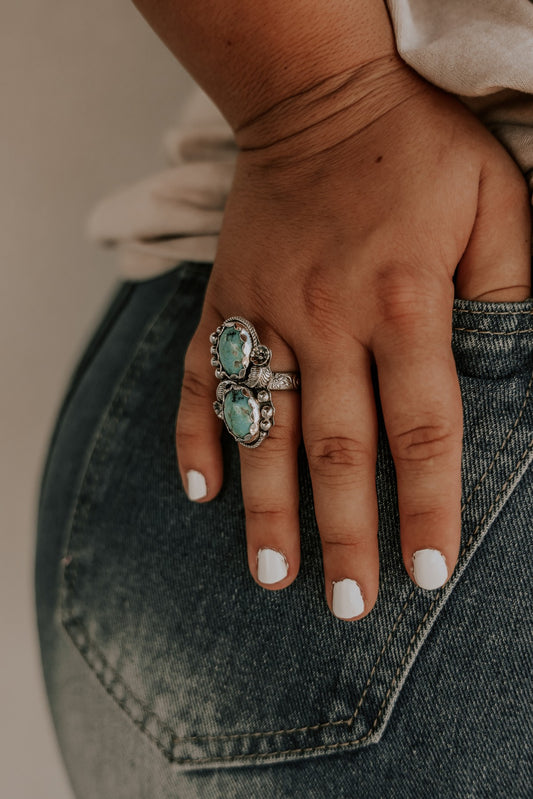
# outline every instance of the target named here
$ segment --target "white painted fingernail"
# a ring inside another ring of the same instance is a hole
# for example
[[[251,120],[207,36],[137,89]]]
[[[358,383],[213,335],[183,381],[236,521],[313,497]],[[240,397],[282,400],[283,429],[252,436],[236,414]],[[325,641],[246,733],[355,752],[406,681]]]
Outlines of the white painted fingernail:
[[[257,575],[259,582],[270,585],[278,582],[282,580],[287,576],[288,570],[288,564],[286,559],[282,553],[276,550],[266,548],[258,550],[257,557]]]
[[[190,500],[196,501],[203,498],[207,495],[207,489],[205,477],[199,471],[193,470],[189,470],[187,473],[187,493]]]
[[[364,610],[364,602],[360,588],[357,582],[351,579],[344,579],[337,582],[333,582],[333,594],[332,607],[334,615],[341,619],[350,619],[360,615]]]
[[[446,581],[448,577],[448,572],[445,558],[439,550],[429,548],[416,551],[413,555],[413,563],[414,579],[418,586],[426,590],[434,590],[440,588]]]

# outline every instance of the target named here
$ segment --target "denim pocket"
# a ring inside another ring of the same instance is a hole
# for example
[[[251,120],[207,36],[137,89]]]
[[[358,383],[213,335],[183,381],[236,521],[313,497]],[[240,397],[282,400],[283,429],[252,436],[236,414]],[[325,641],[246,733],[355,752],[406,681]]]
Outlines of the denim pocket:
[[[71,519],[61,602],[62,625],[106,691],[169,762],[182,769],[253,764],[343,752],[379,741],[410,669],[430,630],[481,541],[533,458],[532,352],[533,348],[533,301],[503,305],[455,301],[453,344],[464,399],[463,518],[461,555],[453,577],[443,589],[429,594],[414,587],[404,570],[400,552],[394,469],[381,423],[377,475],[380,517],[381,584],[378,602],[369,617],[352,625],[335,619],[325,605],[319,540],[304,452],[300,451],[302,564],[298,579],[281,593],[261,590],[248,574],[237,447],[224,435],[225,481],[219,497],[204,505],[189,503],[181,487],[175,458],[174,427],[185,351],[200,310],[209,270],[185,266],[178,273],[176,289],[151,322],[122,376],[95,434]]]
[[[80,383],[96,355],[105,342],[110,331],[127,304],[133,292],[134,288],[132,283],[120,283],[109,303],[97,327],[86,346],[80,359],[70,379],[62,400],[48,444],[46,461],[43,466],[41,480],[41,487],[46,483],[49,465],[53,455],[57,436],[72,398],[79,387]],[[39,497],[40,504],[43,497]]]

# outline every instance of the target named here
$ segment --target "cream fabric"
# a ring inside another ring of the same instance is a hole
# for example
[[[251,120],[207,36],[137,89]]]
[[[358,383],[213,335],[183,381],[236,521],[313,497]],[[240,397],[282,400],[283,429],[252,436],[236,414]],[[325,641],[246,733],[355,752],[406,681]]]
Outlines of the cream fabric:
[[[531,190],[533,186],[533,5],[529,0],[388,0],[388,6],[394,28],[397,48],[402,58],[429,81],[458,96],[502,142],[512,154],[526,176]]]
[[[522,170],[533,193],[533,2],[523,0],[387,0],[398,50],[402,58],[429,81],[460,97],[512,154]],[[230,128],[212,102],[198,89],[187,105],[178,125],[165,135],[165,149],[169,164],[168,168],[133,185],[125,187],[99,203],[88,220],[87,233],[93,241],[117,247],[119,272],[124,279],[146,280],[173,268],[181,260],[210,262],[214,260],[226,199],[230,188],[237,149]]]
[[[164,147],[169,164],[168,168],[137,183],[118,190],[101,201],[89,216],[87,227],[88,237],[100,243],[117,248],[119,273],[124,279],[139,280],[148,279],[171,269],[180,261],[213,262],[215,255],[225,202],[231,186],[237,150],[231,129],[209,98],[199,88],[187,103],[179,125],[165,134]]]

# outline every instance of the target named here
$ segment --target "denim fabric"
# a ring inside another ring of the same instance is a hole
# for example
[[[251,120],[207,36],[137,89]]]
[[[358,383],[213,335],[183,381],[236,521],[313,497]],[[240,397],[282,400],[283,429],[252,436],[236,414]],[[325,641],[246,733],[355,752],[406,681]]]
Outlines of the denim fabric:
[[[394,469],[381,420],[376,481],[379,499],[380,589],[377,605],[366,619],[351,624],[335,619],[325,604],[320,546],[305,455],[300,451],[302,563],[296,582],[280,593],[260,589],[248,573],[237,445],[224,433],[225,485],[216,500],[202,505],[189,502],[180,484],[175,452],[174,431],[185,350],[198,322],[210,265],[183,264],[162,277],[141,284],[122,283],[74,375],[56,423],[41,483],[36,560],[36,596],[44,675],[61,750],[78,799],[206,797],[450,797],[532,797],[531,769],[533,493],[533,300],[508,305],[455,301],[453,343],[464,402],[463,515],[461,556],[451,581],[440,591],[426,592],[413,586],[401,561]]]

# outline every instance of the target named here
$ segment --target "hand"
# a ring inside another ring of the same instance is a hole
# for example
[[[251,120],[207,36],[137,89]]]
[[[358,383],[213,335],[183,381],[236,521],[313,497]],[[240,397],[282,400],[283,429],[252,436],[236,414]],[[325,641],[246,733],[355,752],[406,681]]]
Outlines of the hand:
[[[417,78],[416,89],[401,101],[380,109],[316,120],[298,135],[241,151],[199,327],[188,349],[176,432],[179,467],[186,488],[190,471],[205,478],[205,497],[192,476],[193,499],[211,501],[222,485],[221,426],[212,409],[217,384],[209,355],[209,336],[226,317],[239,314],[254,323],[262,342],[271,348],[273,371],[300,370],[302,392],[274,392],[275,426],[257,449],[239,447],[250,572],[264,588],[281,589],[293,582],[299,568],[299,539],[297,450],[302,431],[311,474],[317,522],[322,541],[326,598],[331,610],[342,619],[361,618],[370,612],[378,595],[377,502],[375,484],[377,421],[370,366],[376,364],[383,413],[397,476],[402,552],[407,573],[424,588],[437,588],[451,576],[457,559],[460,535],[462,413],[460,392],[451,347],[451,324],[454,293],[463,298],[496,301],[525,299],[530,293],[529,201],[522,174],[501,146],[459,102]],[[259,582],[258,550],[282,552],[288,571],[274,583]],[[312,146],[306,147],[306,134],[313,135]]]

